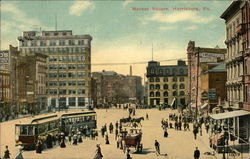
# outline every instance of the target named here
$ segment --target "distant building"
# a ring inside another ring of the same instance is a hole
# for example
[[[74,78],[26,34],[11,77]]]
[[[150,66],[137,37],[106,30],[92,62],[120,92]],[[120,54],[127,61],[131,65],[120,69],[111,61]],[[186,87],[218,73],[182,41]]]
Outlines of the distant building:
[[[47,69],[46,72],[47,76],[46,79],[47,89],[46,87],[47,96],[47,100],[48,106],[55,107],[63,108],[67,107],[71,108],[75,108],[79,107],[82,108],[91,104],[91,43],[92,37],[89,35],[73,35],[71,30],[62,30],[60,31],[42,31],[41,35],[34,31],[27,31],[23,32],[23,36],[18,37],[19,43],[20,53],[28,55],[38,53],[44,54],[48,56],[46,64]]]
[[[226,49],[221,49],[217,47],[215,48],[208,48],[196,47],[194,41],[189,41],[187,50],[188,62],[188,76],[189,80],[188,89],[189,105],[190,103],[191,108],[196,108],[196,105],[198,109],[203,105],[202,101],[201,76],[202,72],[204,72],[204,66],[206,66],[208,62],[209,63],[215,63],[220,62],[225,60]]]
[[[160,63],[156,61],[149,61],[148,64],[147,69],[148,89],[148,104],[152,106],[161,105],[170,105],[175,108],[177,108],[177,106],[181,106],[182,108],[186,107],[187,103],[187,86],[188,82],[187,73],[187,66],[185,62],[186,61],[179,60],[178,61],[177,65],[160,65]]]
[[[104,105],[109,106],[112,104],[117,105],[115,104],[120,104],[127,103],[131,101],[142,104],[143,98],[143,92],[142,81],[141,77],[137,76],[128,76],[115,73],[117,72],[109,71],[104,71],[100,72],[94,72],[92,73],[92,77],[95,81],[95,85],[92,85],[96,87],[96,97],[93,97],[98,101],[94,102],[99,107]]]

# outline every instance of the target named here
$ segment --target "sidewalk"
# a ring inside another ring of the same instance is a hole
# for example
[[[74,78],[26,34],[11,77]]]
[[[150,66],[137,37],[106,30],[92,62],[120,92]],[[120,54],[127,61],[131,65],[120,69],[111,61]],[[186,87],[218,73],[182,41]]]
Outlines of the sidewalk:
[[[218,159],[223,159],[223,155],[222,153],[218,153],[215,151],[211,148],[210,148],[209,143],[209,135],[210,134],[206,133],[206,131],[203,123],[202,128],[202,136],[199,135],[201,134],[197,134],[197,139],[201,141],[205,145],[209,148],[211,149],[211,153],[212,152],[214,151],[215,153],[215,157]],[[225,156],[226,159],[250,159],[250,154],[248,153],[244,153],[239,156],[231,156],[231,155],[226,153]],[[202,153],[204,153],[203,151]]]

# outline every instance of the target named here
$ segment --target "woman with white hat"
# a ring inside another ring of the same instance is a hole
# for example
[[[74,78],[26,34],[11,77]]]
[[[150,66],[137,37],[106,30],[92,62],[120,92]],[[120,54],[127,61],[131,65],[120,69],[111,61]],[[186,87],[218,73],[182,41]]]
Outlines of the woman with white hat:
[[[15,158],[16,159],[24,159],[22,153],[23,149],[22,142],[20,141],[18,141],[17,146],[17,152],[18,150],[17,155]]]

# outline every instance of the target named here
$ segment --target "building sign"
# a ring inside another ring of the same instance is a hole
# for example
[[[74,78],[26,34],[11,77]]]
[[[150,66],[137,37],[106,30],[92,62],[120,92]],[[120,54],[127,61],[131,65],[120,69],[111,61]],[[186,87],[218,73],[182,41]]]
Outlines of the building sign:
[[[199,59],[200,57],[199,61],[202,62],[217,62],[218,59],[222,60],[226,59],[225,58],[224,54],[213,53],[209,53],[203,52],[199,54]]]
[[[0,69],[3,70],[9,70],[10,60],[9,51],[7,50],[0,50]]]
[[[208,96],[209,100],[216,100],[216,89],[212,88],[214,89],[209,89],[208,92]]]

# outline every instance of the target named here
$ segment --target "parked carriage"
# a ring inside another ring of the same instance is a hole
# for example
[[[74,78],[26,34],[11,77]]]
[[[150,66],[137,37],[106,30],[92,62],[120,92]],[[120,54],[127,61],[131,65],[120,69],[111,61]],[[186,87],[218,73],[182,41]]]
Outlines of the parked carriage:
[[[137,153],[138,152],[142,151],[143,146],[141,142],[142,136],[142,132],[140,131],[139,133],[137,129],[132,129],[130,131],[132,130],[133,131],[131,132],[136,131],[136,133],[132,133],[128,134],[129,135],[123,136],[122,140],[123,139],[125,145],[123,145],[127,148],[134,147]]]

